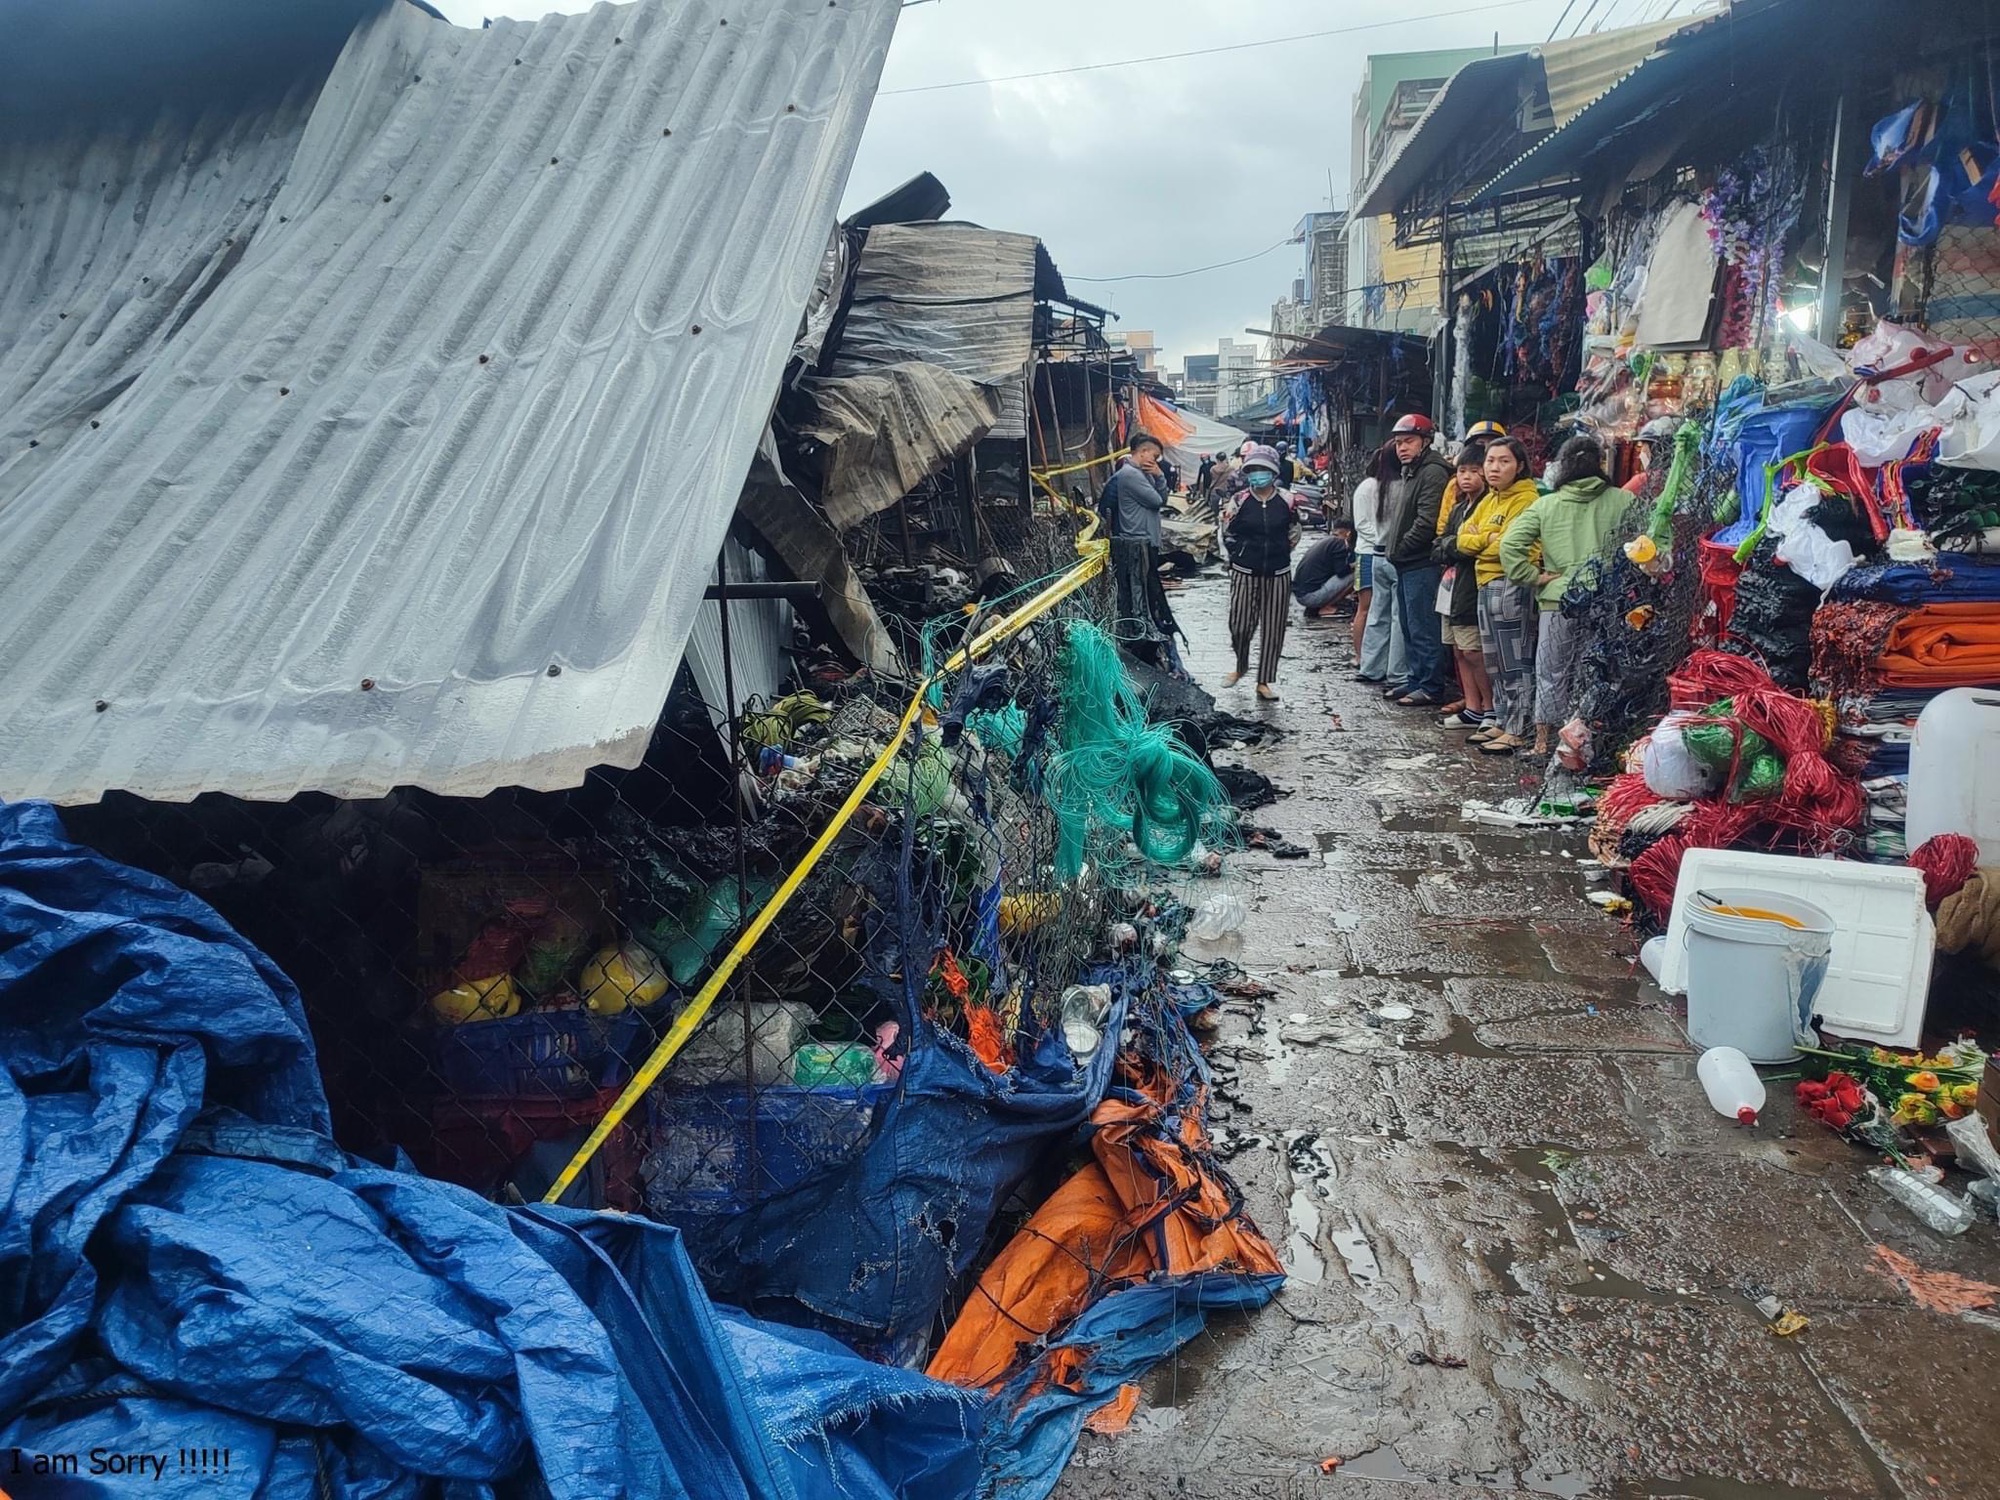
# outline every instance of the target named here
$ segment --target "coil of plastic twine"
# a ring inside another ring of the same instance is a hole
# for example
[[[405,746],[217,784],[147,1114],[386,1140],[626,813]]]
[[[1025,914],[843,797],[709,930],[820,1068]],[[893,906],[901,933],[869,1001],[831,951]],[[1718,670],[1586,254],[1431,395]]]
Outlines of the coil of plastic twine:
[[[1924,874],[1927,904],[1934,912],[1941,903],[1964,887],[1978,867],[1979,847],[1975,840],[1963,834],[1947,833],[1933,836],[1908,854],[1907,864]]]

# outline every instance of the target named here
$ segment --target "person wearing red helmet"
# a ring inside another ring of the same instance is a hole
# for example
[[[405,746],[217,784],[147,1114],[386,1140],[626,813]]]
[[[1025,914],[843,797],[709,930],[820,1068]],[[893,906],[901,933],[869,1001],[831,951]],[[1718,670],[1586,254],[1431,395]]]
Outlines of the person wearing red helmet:
[[[1433,446],[1436,428],[1428,416],[1414,412],[1399,419],[1390,432],[1399,470],[1388,489],[1384,546],[1397,578],[1398,607],[1407,653],[1408,678],[1392,696],[1403,706],[1428,707],[1445,704],[1453,688],[1451,661],[1444,647],[1436,601],[1442,571],[1434,556],[1446,494],[1453,481],[1453,468]]]

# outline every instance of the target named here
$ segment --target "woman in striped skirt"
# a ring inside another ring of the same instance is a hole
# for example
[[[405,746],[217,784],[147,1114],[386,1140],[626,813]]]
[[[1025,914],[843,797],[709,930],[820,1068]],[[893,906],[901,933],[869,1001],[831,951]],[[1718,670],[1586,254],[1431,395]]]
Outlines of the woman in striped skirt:
[[[1273,448],[1258,444],[1244,457],[1243,472],[1250,485],[1226,523],[1224,535],[1231,566],[1229,627],[1236,658],[1235,670],[1224,679],[1224,687],[1236,684],[1249,672],[1252,641],[1258,642],[1256,693],[1264,700],[1276,700],[1275,681],[1289,616],[1291,556],[1300,534],[1291,496],[1278,485],[1281,461]]]

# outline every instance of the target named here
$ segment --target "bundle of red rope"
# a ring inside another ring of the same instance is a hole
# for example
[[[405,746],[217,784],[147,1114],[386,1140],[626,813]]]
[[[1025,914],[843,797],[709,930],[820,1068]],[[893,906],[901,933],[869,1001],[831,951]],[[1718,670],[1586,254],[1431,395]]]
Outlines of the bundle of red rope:
[[[1701,649],[1669,678],[1670,700],[1675,709],[1696,711],[1728,698],[1736,722],[1766,739],[1787,762],[1780,795],[1734,804],[1721,797],[1702,800],[1674,830],[1635,858],[1628,873],[1634,892],[1653,912],[1663,914],[1671,908],[1682,856],[1689,848],[1724,848],[1749,843],[1791,843],[1817,853],[1832,850],[1863,817],[1866,802],[1856,777],[1835,765],[1826,753],[1833,742],[1834,721],[1829,708],[1780,689],[1755,662],[1722,652]],[[1626,776],[1613,783],[1605,797],[1625,807],[1637,802],[1637,790],[1622,784],[1638,778]]]
[[[1906,864],[1924,873],[1927,905],[1935,911],[1941,902],[1958,892],[1967,882],[1978,867],[1979,847],[1975,840],[1962,834],[1949,833],[1933,836],[1909,854]]]

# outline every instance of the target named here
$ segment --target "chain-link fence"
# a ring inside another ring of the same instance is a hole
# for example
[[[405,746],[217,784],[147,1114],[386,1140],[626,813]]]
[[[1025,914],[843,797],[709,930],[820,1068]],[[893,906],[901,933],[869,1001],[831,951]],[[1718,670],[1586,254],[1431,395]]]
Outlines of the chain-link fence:
[[[684,668],[642,766],[600,771],[568,793],[503,791],[472,801],[407,789],[367,804],[310,794],[278,806],[210,796],[177,806],[119,796],[66,814],[81,841],[198,892],[297,981],[305,1000],[343,1147],[381,1160],[403,1154],[420,1169],[504,1202],[541,1200],[596,1137],[561,1201],[637,1211],[679,1224],[718,1278],[748,1254],[729,1229],[816,1185],[867,1149],[914,1071],[941,1057],[1005,1094],[1017,1057],[1055,1037],[1077,1050],[1106,1015],[1105,996],[1077,983],[1091,959],[1135,944],[1161,896],[1229,838],[1229,813],[1187,771],[1199,763],[1123,693],[1109,570],[1099,558],[1080,568],[1067,516],[1017,556],[1068,557],[1070,574],[1035,578],[988,602],[912,598],[893,624],[912,648],[910,681],[812,667],[796,690],[770,701],[706,705]],[[949,1240],[986,1231],[998,1204],[939,1208],[929,1228],[957,1275],[972,1258]],[[625,1097],[691,1008],[701,1016],[641,1098]],[[759,938],[745,943],[746,929],[820,843],[822,851]],[[797,1214],[795,1234],[812,1234],[818,1202]],[[966,1113],[964,1148],[976,1153],[980,1121]],[[886,1316],[861,1332],[906,1332]]]
[[[1990,355],[2000,353],[2000,230],[1990,226],[1946,224],[1931,246],[1901,248],[1898,255],[1897,320],[1922,328],[1935,338],[1955,344],[1974,344]]]

